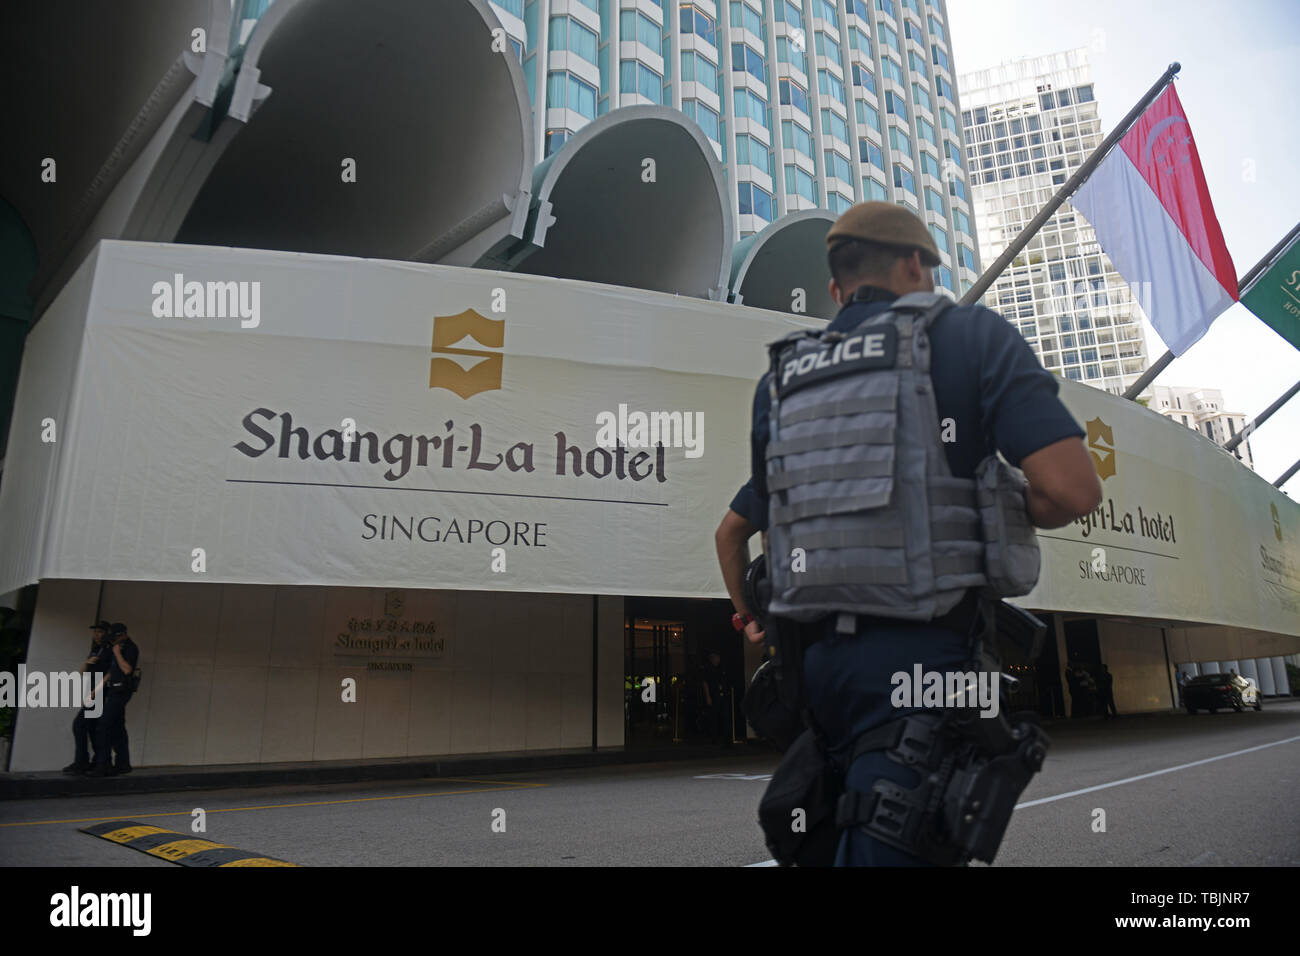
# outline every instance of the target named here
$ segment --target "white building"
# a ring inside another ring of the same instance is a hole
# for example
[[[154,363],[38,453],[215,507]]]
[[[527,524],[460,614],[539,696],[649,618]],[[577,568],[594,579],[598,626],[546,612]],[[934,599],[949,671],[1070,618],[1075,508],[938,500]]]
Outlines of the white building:
[[[1226,411],[1222,391],[1215,389],[1154,385],[1152,389],[1152,397],[1148,407],[1198,432],[1222,446],[1242,432],[1247,420],[1242,413]],[[1233,450],[1233,454],[1253,471],[1253,459],[1248,440],[1244,440]]]
[[[959,77],[970,183],[973,191],[980,251],[986,262],[997,258],[1100,143],[1104,136],[1084,48],[1005,64]],[[1017,326],[1046,368],[1064,377],[1119,394],[1146,369],[1148,362],[1138,307],[1127,284],[1100,249],[1093,228],[1067,203],[1048,221],[986,295],[985,302]]]

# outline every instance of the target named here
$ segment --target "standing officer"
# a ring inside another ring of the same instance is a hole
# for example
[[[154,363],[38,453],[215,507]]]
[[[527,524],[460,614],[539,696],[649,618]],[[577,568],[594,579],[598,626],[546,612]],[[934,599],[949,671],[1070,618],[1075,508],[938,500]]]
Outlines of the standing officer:
[[[948,467],[955,478],[973,479],[978,464],[995,450],[1023,471],[1029,485],[1024,495],[1030,521],[1039,528],[1058,528],[1096,508],[1102,487],[1082,440],[1085,433],[1058,399],[1055,377],[1042,368],[1027,343],[1011,325],[986,307],[952,305],[933,319],[929,327],[930,376]],[[829,613],[819,624],[822,638],[808,647],[803,664],[805,701],[851,791],[869,796],[878,780],[914,789],[921,777],[879,749],[862,752],[845,768],[855,744],[865,733],[909,712],[891,707],[891,674],[921,665],[922,671],[966,671],[970,657],[970,637],[978,615],[977,589],[972,586],[951,610],[930,620]],[[933,238],[917,216],[890,202],[856,204],[836,221],[827,236],[831,296],[842,308],[827,329],[847,334],[906,294],[935,290],[931,269],[941,263]],[[734,603],[741,592],[748,536],[768,528],[767,447],[769,440],[769,373],[758,383],[753,410],[751,477],[734,499],[715,536],[722,572]],[[836,865],[919,865],[925,861],[871,836],[861,827],[846,827],[840,841]],[[738,624],[754,643],[763,639],[750,609],[736,602]],[[893,499],[911,501],[897,488]],[[845,618],[855,625],[846,633]]]
[[[98,724],[96,739],[96,764],[86,775],[91,777],[110,776],[128,773],[132,770],[129,753],[129,742],[125,722],[126,705],[133,691],[131,676],[138,664],[139,650],[129,636],[126,625],[114,622],[109,631],[109,640],[112,657],[104,690],[103,712]],[[110,755],[115,752],[116,762],[110,766]]]
[[[95,743],[99,717],[86,717],[87,707],[82,706],[73,721],[75,751],[74,762],[63,769],[64,774],[80,774],[90,770],[94,762],[90,756],[90,746]],[[93,682],[97,685],[104,679],[109,668],[110,649],[106,641],[109,625],[107,621],[101,620],[90,626],[92,634],[92,645],[89,655],[81,667],[81,673],[91,672],[94,676]],[[94,695],[102,695],[102,687],[97,686]]]

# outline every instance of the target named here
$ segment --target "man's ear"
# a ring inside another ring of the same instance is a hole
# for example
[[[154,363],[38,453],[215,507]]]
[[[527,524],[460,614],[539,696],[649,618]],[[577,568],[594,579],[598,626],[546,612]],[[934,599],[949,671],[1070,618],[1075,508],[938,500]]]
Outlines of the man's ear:
[[[828,288],[830,296],[836,304],[842,306],[841,296],[842,294],[838,285],[834,278],[832,278],[829,283]]]

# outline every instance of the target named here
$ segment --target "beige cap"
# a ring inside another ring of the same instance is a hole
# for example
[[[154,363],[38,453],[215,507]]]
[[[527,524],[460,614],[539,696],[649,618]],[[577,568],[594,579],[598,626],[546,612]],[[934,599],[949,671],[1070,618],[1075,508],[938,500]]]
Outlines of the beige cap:
[[[940,265],[941,261],[934,239],[921,219],[901,205],[882,201],[870,201],[854,205],[838,218],[827,234],[828,252],[844,240],[857,239],[888,245],[921,249],[923,264],[932,267]]]

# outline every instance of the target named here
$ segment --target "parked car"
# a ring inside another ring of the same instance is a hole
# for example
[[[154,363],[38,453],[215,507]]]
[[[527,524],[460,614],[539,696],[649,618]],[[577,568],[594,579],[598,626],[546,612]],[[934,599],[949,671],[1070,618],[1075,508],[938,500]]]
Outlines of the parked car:
[[[1220,708],[1230,707],[1241,712],[1248,704],[1258,711],[1263,709],[1258,688],[1254,680],[1234,674],[1219,674],[1202,675],[1191,678],[1184,687],[1183,698],[1185,708],[1189,714],[1195,714],[1200,708],[1214,713]]]

